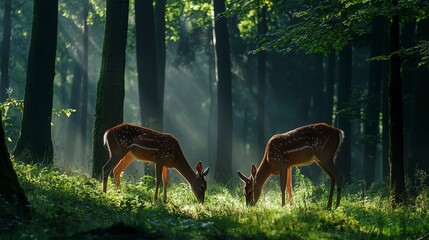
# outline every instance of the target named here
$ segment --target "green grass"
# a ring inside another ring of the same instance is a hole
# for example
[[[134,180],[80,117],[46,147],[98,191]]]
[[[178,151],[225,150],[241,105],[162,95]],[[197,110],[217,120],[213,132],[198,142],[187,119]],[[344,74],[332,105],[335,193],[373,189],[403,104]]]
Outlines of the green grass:
[[[332,211],[326,210],[329,183],[327,179],[322,179],[321,184],[314,186],[308,179],[298,174],[294,186],[294,206],[281,207],[281,199],[276,177],[272,178],[264,188],[261,199],[255,207],[246,208],[240,185],[231,189],[209,181],[204,205],[198,203],[188,187],[180,177],[170,183],[167,203],[153,202],[154,186],[154,178],[147,177],[137,180],[123,179],[122,190],[118,192],[110,181],[107,194],[102,194],[100,182],[75,172],[65,174],[57,169],[15,163],[15,168],[33,209],[33,218],[25,222],[0,226],[0,239],[76,239],[140,239],[144,238],[179,239],[375,239],[415,239],[426,235],[429,231],[428,209],[429,205],[429,192],[427,187],[421,187],[418,196],[409,200],[410,204],[393,208],[389,203],[385,184],[381,183],[375,185],[362,196],[360,185],[351,185],[345,189],[340,207]]]

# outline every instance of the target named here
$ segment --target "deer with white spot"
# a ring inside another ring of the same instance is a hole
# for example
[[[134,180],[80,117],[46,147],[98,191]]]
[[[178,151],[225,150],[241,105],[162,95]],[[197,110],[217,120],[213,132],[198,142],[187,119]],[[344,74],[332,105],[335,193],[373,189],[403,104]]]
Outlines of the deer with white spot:
[[[201,162],[196,163],[196,173],[191,167],[186,159],[176,138],[170,134],[162,133],[146,128],[129,124],[121,124],[106,131],[104,135],[104,144],[107,145],[109,152],[109,160],[103,167],[102,171],[103,181],[103,192],[106,192],[108,177],[113,170],[114,177],[117,188],[120,189],[120,176],[122,172],[134,159],[151,162],[155,163],[156,175],[156,186],[154,200],[157,201],[159,185],[161,181],[161,176],[163,181],[164,201],[168,200],[167,199],[168,168],[175,168],[188,182],[192,191],[199,202],[203,203],[205,193],[207,186],[206,177],[210,168],[206,168],[203,172]]]
[[[291,177],[291,167],[306,166],[316,162],[329,176],[331,180],[330,191],[328,202],[328,209],[331,209],[335,182],[337,185],[337,194],[336,207],[340,205],[342,178],[340,173],[334,164],[335,159],[338,153],[344,138],[344,132],[341,130],[323,123],[319,123],[304,126],[282,134],[275,135],[268,141],[262,161],[257,169],[252,163],[251,170],[251,176],[247,177],[239,171],[237,172],[239,176],[245,184],[244,191],[247,205],[255,205],[261,194],[262,187],[268,178],[272,175],[280,175],[280,184],[282,195],[282,206],[285,206],[285,192],[286,186],[288,193],[291,206],[293,202],[291,186],[292,184]]]

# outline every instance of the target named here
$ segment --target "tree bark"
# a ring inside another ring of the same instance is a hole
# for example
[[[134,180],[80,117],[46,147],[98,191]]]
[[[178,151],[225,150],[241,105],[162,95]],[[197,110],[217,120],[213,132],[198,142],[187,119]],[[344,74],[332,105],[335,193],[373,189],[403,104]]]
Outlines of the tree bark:
[[[24,103],[25,107],[23,113],[20,136],[17,143],[14,153],[15,159],[31,163],[53,164],[53,150],[51,136],[52,103],[53,99],[53,82],[55,74],[55,62],[57,38],[58,10],[58,0],[34,0],[33,22],[30,47],[27,74]]]
[[[73,113],[68,119],[67,130],[67,137],[63,139],[63,146],[65,147],[64,152],[65,152],[64,161],[69,164],[76,163],[75,159],[76,145],[77,134],[80,129],[79,122],[79,118],[81,114],[79,110],[79,101],[81,97],[82,70],[77,52],[76,55],[73,59],[74,63],[73,77],[72,81],[69,108],[78,109],[77,112]]]
[[[166,51],[165,25],[166,0],[157,0],[155,7],[155,23],[156,31],[155,29],[156,37],[156,51],[157,67],[158,89],[159,104],[158,113],[159,120],[158,121],[158,130],[163,131],[163,111],[165,80]]]
[[[1,218],[0,223],[4,221],[16,220],[16,216],[17,217],[25,219],[30,217],[30,204],[27,199],[26,195],[24,191],[21,187],[11,161],[9,153],[7,147],[5,138],[5,134],[2,121],[0,124],[0,180],[3,184],[0,184],[0,206]],[[4,207],[6,209],[1,209]],[[1,117],[1,110],[0,115]]]
[[[350,101],[350,97],[352,93],[351,89],[352,79],[352,46],[347,44],[340,52],[340,66],[340,70],[338,84],[338,108],[343,109]],[[344,111],[342,114],[337,115],[338,123],[338,127],[344,131],[345,135],[344,141],[343,143],[336,162],[340,171],[344,178],[343,183],[350,183],[351,173],[351,124],[350,119]]]
[[[87,156],[87,143],[88,135],[87,131],[88,115],[88,48],[89,42],[88,23],[87,21],[89,9],[89,0],[85,0],[83,7],[83,28],[84,26],[83,33],[83,40],[82,63],[82,82],[81,115],[80,113],[81,121],[80,125],[81,139],[81,145],[80,164],[82,168],[88,163]]]
[[[106,7],[106,20],[103,45],[101,70],[97,88],[97,96],[95,114],[94,130],[93,135],[93,164],[92,175],[96,178],[100,178],[103,165],[108,161],[108,151],[103,145],[103,135],[106,130],[123,122],[123,105],[125,92],[124,85],[125,61],[125,52],[127,36],[128,14],[129,0],[107,0]]]
[[[429,140],[426,135],[429,131],[429,126],[427,123],[427,119],[429,119],[429,109],[425,103],[429,102],[429,94],[427,94],[427,89],[429,89],[429,67],[427,63],[426,65],[419,67],[416,72],[415,82],[413,85],[413,96],[412,103],[413,109],[410,127],[410,137],[411,141],[410,146],[410,156],[411,167],[414,171],[417,169],[421,169],[429,173],[429,161],[426,160],[426,152],[429,147]],[[426,19],[419,22],[417,32],[417,36],[419,41],[423,40],[428,41],[429,39],[429,19]]]
[[[390,25],[390,51],[391,55],[389,63],[389,76],[388,85],[389,107],[389,151],[390,173],[390,190],[391,198],[394,204],[405,203],[406,199],[404,173],[404,159],[403,161],[404,154],[403,150],[404,146],[403,143],[404,139],[403,132],[403,116],[401,80],[401,60],[399,55],[394,53],[400,49],[399,36],[399,17],[397,13],[392,18]],[[398,6],[398,0],[392,0],[392,6]]]
[[[7,95],[7,90],[9,87],[9,62],[10,54],[11,32],[11,22],[12,0],[5,0],[4,4],[3,25],[3,36],[1,50],[2,51],[1,56],[1,71],[0,94],[0,102],[5,102]]]
[[[325,120],[329,125],[333,124],[332,120],[333,110],[334,90],[335,78],[335,68],[336,56],[336,52],[334,51],[328,55],[327,64],[327,79],[326,83],[325,104],[326,113]]]
[[[311,56],[313,64],[311,71],[309,82],[312,82],[312,100],[313,100],[311,112],[312,112],[312,122],[325,122],[325,114],[326,110],[324,108],[324,88],[323,84],[324,80],[323,67],[323,56],[318,54]]]
[[[140,102],[141,124],[142,126],[146,126],[154,129],[159,130],[160,122],[160,116],[158,116],[159,104],[158,88],[157,69],[157,59],[155,37],[155,28],[153,2],[148,0],[144,1],[135,1],[135,17],[136,39],[136,51]]]
[[[265,117],[266,113],[265,109],[266,103],[265,91],[266,81],[266,58],[267,54],[266,51],[260,51],[257,56],[257,62],[258,66],[257,71],[258,86],[257,107],[258,107],[257,112],[257,129],[258,147],[259,151],[258,152],[258,156],[262,156],[264,151],[267,140],[265,137]],[[264,4],[259,11],[258,27],[259,35],[265,35],[267,32],[267,23],[266,16],[267,8]]]
[[[380,141],[379,130],[379,123],[380,125],[379,117],[381,110],[381,84],[383,80],[383,61],[370,61],[370,73],[368,85],[368,89],[367,108],[365,114],[364,129],[365,127],[364,154],[364,169],[365,179],[368,186],[375,180],[376,174],[376,165],[377,161],[376,157],[377,153],[377,146]],[[380,56],[384,54],[383,46],[385,45],[383,40],[385,32],[384,22],[384,17],[377,17],[372,20],[370,55],[372,57]]]
[[[217,149],[217,156],[216,177],[222,182],[226,183],[232,176],[231,168],[232,166],[232,134],[233,130],[232,123],[232,96],[231,69],[230,48],[229,44],[227,20],[224,16],[218,18],[219,14],[225,12],[225,0],[214,0],[214,23],[215,51],[216,75],[216,79],[218,83],[218,126]]]

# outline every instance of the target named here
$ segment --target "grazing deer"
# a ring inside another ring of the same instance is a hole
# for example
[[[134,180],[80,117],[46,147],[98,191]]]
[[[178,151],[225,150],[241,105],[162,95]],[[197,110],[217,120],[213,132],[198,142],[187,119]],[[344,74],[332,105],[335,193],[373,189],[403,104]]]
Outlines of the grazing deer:
[[[280,175],[280,184],[282,195],[282,206],[285,206],[285,188],[287,188],[290,204],[293,203],[291,187],[291,167],[306,166],[315,162],[328,174],[331,180],[330,193],[328,201],[328,209],[331,209],[335,182],[337,185],[337,196],[336,207],[340,205],[342,178],[341,174],[335,166],[334,162],[343,141],[344,135],[343,131],[323,123],[318,123],[301,127],[285,133],[275,135],[268,141],[262,161],[257,169],[252,163],[251,170],[251,176],[247,177],[239,171],[237,172],[239,176],[245,184],[244,191],[247,205],[255,205],[260,196],[262,187],[266,181],[272,174],[276,175]]]
[[[156,202],[158,195],[158,190],[161,180],[161,176],[163,181],[164,202],[167,198],[168,168],[175,168],[188,182],[192,191],[199,202],[203,203],[207,184],[205,178],[209,171],[207,167],[203,172],[201,162],[196,163],[196,173],[191,167],[187,161],[176,138],[169,134],[157,132],[153,130],[146,128],[129,124],[121,124],[106,131],[104,135],[104,143],[108,148],[110,156],[108,162],[104,165],[102,170],[103,180],[103,192],[107,191],[107,183],[109,174],[113,171],[114,178],[118,189],[120,188],[120,174],[134,159],[152,162],[156,164],[156,186],[154,199]]]

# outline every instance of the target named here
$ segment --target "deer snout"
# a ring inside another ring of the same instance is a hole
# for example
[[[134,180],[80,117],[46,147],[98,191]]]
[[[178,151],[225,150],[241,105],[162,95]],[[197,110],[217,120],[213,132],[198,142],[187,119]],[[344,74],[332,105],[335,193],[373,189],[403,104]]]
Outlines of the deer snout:
[[[255,205],[253,199],[246,199],[246,206],[249,207],[254,206]]]
[[[204,195],[201,196],[200,195],[197,199],[199,203],[204,203]]]

